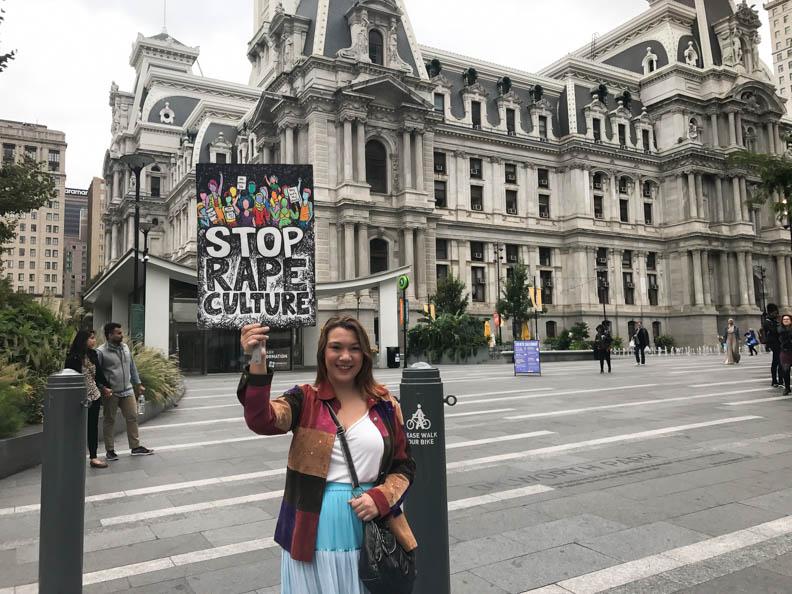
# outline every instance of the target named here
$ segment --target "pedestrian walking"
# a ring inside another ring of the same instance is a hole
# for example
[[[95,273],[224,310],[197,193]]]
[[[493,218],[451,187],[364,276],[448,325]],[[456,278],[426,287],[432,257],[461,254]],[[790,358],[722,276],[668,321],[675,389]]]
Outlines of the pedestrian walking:
[[[645,350],[649,345],[649,335],[647,330],[643,327],[641,322],[639,320],[636,324],[636,330],[633,338],[635,353],[636,365],[645,365]]]
[[[79,330],[75,336],[66,358],[65,367],[73,370],[84,375],[87,392],[87,397],[91,404],[88,409],[87,430],[87,444],[89,452],[90,464],[91,468],[108,468],[107,462],[99,459],[97,454],[98,442],[98,422],[101,405],[102,397],[111,394],[108,384],[98,360],[96,349],[96,338],[94,330]]]
[[[608,373],[611,373],[611,352],[613,339],[606,319],[601,324],[596,327],[595,346],[600,365],[600,373],[604,373],[604,363],[607,361]]]
[[[780,357],[780,363],[781,379],[785,388],[784,395],[789,395],[792,391],[790,388],[790,369],[792,366],[792,317],[788,314],[784,314],[781,319],[781,324],[779,329]]]
[[[256,324],[244,326],[241,336],[242,349],[248,354],[260,347],[263,363],[252,363],[242,378],[237,392],[248,427],[255,433],[269,435],[292,433],[283,499],[275,532],[275,541],[282,547],[281,568],[281,594],[367,594],[358,570],[364,533],[375,519],[390,530],[405,556],[410,559],[417,544],[400,507],[415,473],[415,464],[411,456],[398,401],[373,376],[373,360],[368,336],[358,321],[350,317],[333,317],[324,325],[319,338],[317,357],[317,376],[313,385],[296,386],[277,398],[270,398],[273,371],[266,366],[266,344],[269,328]],[[396,588],[392,591],[407,592],[408,588]],[[359,479],[360,489],[352,488]]]
[[[748,346],[749,350],[749,356],[759,355],[755,347],[759,342],[755,332],[752,328],[749,328],[749,331],[745,333],[744,337],[745,337],[746,346]]]
[[[771,369],[771,386],[778,387],[782,382],[779,372],[781,347],[779,339],[779,327],[778,316],[779,312],[776,304],[771,303],[767,305],[767,314],[764,318],[762,324],[762,331],[766,347],[769,348],[772,354]]]
[[[735,325],[734,320],[730,318],[727,323],[727,326],[723,334],[725,344],[726,358],[723,364],[731,365],[739,363],[740,359],[739,347],[740,339],[739,328]]]
[[[115,322],[108,322],[104,327],[106,342],[97,349],[99,363],[112,393],[104,399],[103,432],[107,461],[117,461],[118,457],[114,449],[114,427],[117,410],[120,408],[126,421],[127,438],[132,456],[152,455],[155,451],[140,445],[136,397],[142,395],[145,389],[140,380],[138,371],[129,348],[123,341],[123,331],[121,325]]]

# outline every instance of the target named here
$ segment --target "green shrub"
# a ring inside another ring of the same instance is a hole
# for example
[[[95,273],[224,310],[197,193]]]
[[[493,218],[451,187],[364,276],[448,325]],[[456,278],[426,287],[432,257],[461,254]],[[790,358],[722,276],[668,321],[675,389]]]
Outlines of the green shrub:
[[[441,314],[434,322],[426,323],[419,323],[409,331],[409,354],[424,354],[432,361],[438,361],[445,355],[453,360],[463,361],[474,355],[479,349],[487,344],[483,331],[483,322],[467,314]]]
[[[140,377],[141,381],[145,388],[146,400],[161,403],[175,400],[183,388],[182,378],[179,368],[177,358],[164,356],[159,350],[137,344],[133,345],[128,343],[132,352]]]
[[[624,343],[622,337],[618,336],[614,336],[613,339],[612,348],[615,349],[620,349],[624,348]]]
[[[4,358],[10,363],[23,365],[28,371],[28,381],[33,391],[27,396],[24,411],[27,423],[40,423],[43,416],[43,402],[48,376],[62,369],[69,344],[74,334],[74,330],[70,328],[51,311],[37,302],[29,295],[13,292],[7,279],[0,280],[0,358]]]
[[[577,351],[582,350],[590,350],[593,348],[593,344],[591,341],[579,339],[574,339],[576,340],[572,340],[567,350],[573,350]]]
[[[27,382],[27,372],[22,366],[10,364],[4,360],[0,359],[0,439],[12,436],[19,431],[25,423],[26,417],[25,411],[29,398],[32,393],[32,388]]]
[[[668,335],[662,335],[655,338],[654,343],[656,347],[661,348],[670,349],[676,347],[675,339]]]

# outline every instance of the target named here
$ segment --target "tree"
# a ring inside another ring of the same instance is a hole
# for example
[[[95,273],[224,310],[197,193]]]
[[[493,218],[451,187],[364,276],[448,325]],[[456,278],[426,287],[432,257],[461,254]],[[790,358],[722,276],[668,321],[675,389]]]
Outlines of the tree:
[[[520,335],[520,331],[524,322],[530,320],[532,305],[530,298],[527,268],[521,262],[512,268],[512,276],[508,278],[502,291],[502,295],[498,300],[496,307],[498,314],[505,320],[511,319],[513,336],[516,340]]]
[[[14,239],[15,234],[16,220],[8,220],[7,215],[13,215],[37,209],[44,205],[47,201],[56,197],[57,193],[54,181],[50,173],[46,171],[44,164],[26,156],[21,163],[15,163],[11,162],[3,164],[0,168],[0,255],[5,250],[4,245]]]
[[[443,314],[461,315],[466,311],[469,300],[469,294],[465,292],[465,286],[463,282],[449,273],[447,277],[439,281],[437,287],[437,292],[430,296],[430,302],[434,304],[436,308],[436,314],[439,316]]]
[[[744,150],[729,155],[729,162],[731,166],[744,168],[759,176],[761,181],[753,192],[750,204],[758,206],[764,204],[776,194],[780,197],[771,206],[779,221],[789,223],[792,212],[792,206],[789,202],[792,198],[792,161],[784,156],[756,153]]]
[[[12,50],[12,51],[4,53],[0,53],[0,72],[3,72],[7,66],[9,61],[14,59],[16,51]],[[5,17],[5,9],[0,8],[0,24],[4,23]]]

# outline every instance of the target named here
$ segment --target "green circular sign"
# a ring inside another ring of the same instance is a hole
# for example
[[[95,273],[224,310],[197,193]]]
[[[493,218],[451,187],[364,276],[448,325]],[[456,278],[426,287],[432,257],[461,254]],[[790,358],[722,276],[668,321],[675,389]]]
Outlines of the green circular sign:
[[[409,278],[407,275],[403,275],[399,277],[398,282],[398,288],[401,290],[406,290],[409,286],[410,280],[409,282]]]

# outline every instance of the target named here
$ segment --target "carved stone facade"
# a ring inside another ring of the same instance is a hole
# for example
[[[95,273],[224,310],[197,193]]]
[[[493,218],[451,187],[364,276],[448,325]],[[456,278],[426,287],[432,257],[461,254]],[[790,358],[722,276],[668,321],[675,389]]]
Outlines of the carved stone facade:
[[[332,0],[282,5],[256,0],[254,36],[248,48],[252,86],[231,89],[194,76],[195,90],[188,92],[163,72],[156,72],[145,104],[156,110],[153,123],[146,108],[139,121],[128,121],[143,93],[111,90],[115,130],[105,173],[114,198],[108,213],[108,264],[122,252],[129,212],[128,174],[116,165],[115,156],[135,148],[155,155],[166,181],[166,196],[157,203],[164,223],[158,242],[161,255],[190,266],[196,222],[189,203],[194,164],[222,150],[239,163],[311,163],[314,167],[318,250],[316,270],[319,283],[354,278],[403,265],[413,267],[408,299],[417,310],[435,290],[438,279],[449,273],[464,280],[471,295],[470,313],[488,319],[513,264],[521,260],[545,295],[546,310],[538,321],[542,339],[581,320],[594,327],[605,309],[617,335],[627,338],[634,321],[641,319],[656,334],[672,334],[679,344],[710,344],[728,316],[746,328],[758,324],[760,298],[791,306],[792,272],[783,230],[767,209],[749,206],[753,174],[728,166],[727,155],[742,145],[778,155],[786,150],[783,103],[753,52],[757,43],[755,15],[745,4],[725,17],[710,18],[706,5],[653,0],[644,14],[598,39],[596,51],[584,46],[534,75],[417,45],[401,0],[362,0],[343,14],[343,26],[327,21],[341,12]],[[373,334],[377,324],[376,290],[320,300],[320,321],[338,311],[357,313]],[[763,266],[767,281],[761,290],[753,267]],[[166,98],[174,124],[160,121]],[[182,94],[199,99],[187,115]],[[503,329],[504,340],[512,337],[508,323]]]

